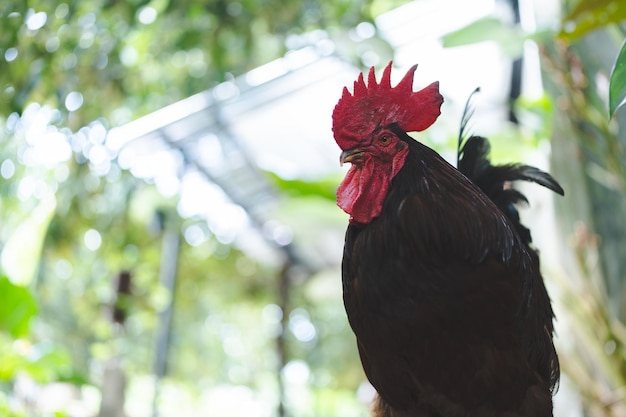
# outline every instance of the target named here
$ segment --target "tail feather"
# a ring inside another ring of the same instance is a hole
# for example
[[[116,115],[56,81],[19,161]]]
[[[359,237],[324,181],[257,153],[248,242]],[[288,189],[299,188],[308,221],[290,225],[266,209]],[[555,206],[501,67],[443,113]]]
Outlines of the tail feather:
[[[537,168],[521,164],[512,164],[496,166],[492,165],[489,159],[490,146],[488,140],[479,136],[471,136],[462,147],[460,153],[458,169],[480,188],[514,224],[518,232],[525,242],[529,243],[532,241],[529,230],[521,224],[517,205],[529,202],[522,193],[510,186],[512,181],[528,181],[537,183],[563,196],[565,191],[551,175]]]
[[[461,147],[465,139],[467,133],[468,125],[473,116],[475,110],[472,104],[472,99],[474,95],[480,92],[480,87],[477,87],[470,95],[466,103],[463,113],[462,117],[457,146],[457,166],[459,166],[461,161],[461,157],[462,151]]]
[[[484,137],[472,135],[466,138],[468,125],[474,113],[474,108],[471,103],[473,96],[481,90],[477,87],[471,94],[467,102],[462,116],[458,142],[457,165],[458,169],[481,189],[513,223],[524,241],[528,244],[532,241],[529,230],[521,224],[517,205],[529,202],[522,193],[510,186],[512,181],[528,181],[537,183],[563,196],[565,191],[551,175],[537,168],[522,164],[492,165],[489,159],[490,147],[489,141]]]

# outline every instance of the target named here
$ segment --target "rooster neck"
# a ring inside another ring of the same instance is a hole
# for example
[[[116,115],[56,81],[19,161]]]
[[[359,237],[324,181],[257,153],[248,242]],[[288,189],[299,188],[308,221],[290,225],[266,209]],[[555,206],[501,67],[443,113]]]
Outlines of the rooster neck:
[[[422,264],[425,270],[437,265],[444,265],[454,262],[479,264],[489,257],[508,264],[512,258],[527,261],[527,254],[512,254],[520,251],[521,245],[517,244],[518,237],[502,212],[468,179],[431,149],[413,140],[404,165],[391,183],[385,197],[380,215],[368,224],[350,224],[348,232],[351,238],[346,240],[346,249],[354,254],[372,271],[384,271],[387,259],[404,259]],[[386,281],[395,277],[384,277]],[[375,282],[376,287],[383,284]]]

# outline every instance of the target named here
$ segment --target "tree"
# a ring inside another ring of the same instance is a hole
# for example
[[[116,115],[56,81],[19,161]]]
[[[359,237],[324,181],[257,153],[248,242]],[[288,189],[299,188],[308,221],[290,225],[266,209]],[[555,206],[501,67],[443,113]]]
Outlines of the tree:
[[[214,0],[208,2],[186,1],[128,1],[102,0],[91,2],[72,0],[60,3],[45,0],[30,2],[9,0],[0,5],[0,54],[3,58],[0,74],[0,114],[22,113],[30,101],[46,104],[63,112],[60,122],[74,130],[104,116],[111,125],[118,125],[215,85],[220,82],[281,56],[290,48],[304,42],[297,36],[314,29],[343,30],[371,18],[371,9],[385,7],[385,2],[372,3],[364,0],[282,2],[277,0],[258,2],[251,0],[236,1]]]

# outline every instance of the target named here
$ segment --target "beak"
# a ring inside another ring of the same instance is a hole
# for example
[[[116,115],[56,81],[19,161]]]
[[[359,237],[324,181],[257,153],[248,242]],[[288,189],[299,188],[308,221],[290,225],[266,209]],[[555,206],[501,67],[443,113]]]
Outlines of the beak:
[[[343,151],[340,156],[340,164],[341,166],[345,163],[351,162],[350,163],[360,160],[364,153],[364,151],[360,149],[356,148],[352,149],[351,149]]]

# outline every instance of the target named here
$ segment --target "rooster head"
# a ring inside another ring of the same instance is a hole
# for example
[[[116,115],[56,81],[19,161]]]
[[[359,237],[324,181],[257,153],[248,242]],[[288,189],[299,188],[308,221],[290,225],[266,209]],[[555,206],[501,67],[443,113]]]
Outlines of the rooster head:
[[[345,86],[343,93],[332,114],[334,139],[342,150],[340,163],[351,162],[352,166],[337,191],[337,204],[352,217],[350,221],[367,224],[380,214],[385,196],[391,181],[403,166],[408,152],[408,145],[390,128],[395,127],[405,132],[421,131],[433,124],[439,115],[443,98],[439,92],[438,82],[433,83],[419,91],[413,92],[413,78],[417,65],[412,66],[396,87],[391,87],[391,73],[392,61],[384,70],[379,84],[376,79],[374,66],[370,69],[366,86],[362,72],[354,83],[354,90],[352,95]]]

